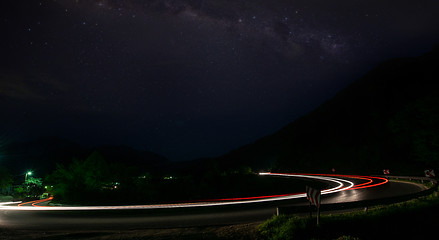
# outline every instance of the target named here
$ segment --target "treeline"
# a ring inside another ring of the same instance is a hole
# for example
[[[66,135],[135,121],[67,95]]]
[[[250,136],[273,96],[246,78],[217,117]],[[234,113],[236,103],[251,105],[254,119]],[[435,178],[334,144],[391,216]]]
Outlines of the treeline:
[[[134,204],[163,203],[224,198],[249,197],[261,195],[281,194],[304,191],[304,184],[288,179],[266,177],[257,175],[259,169],[253,170],[248,166],[238,165],[224,169],[213,159],[204,159],[193,161],[172,163],[156,161],[152,161],[127,148],[115,147],[97,148],[87,154],[79,148],[74,148],[79,150],[62,151],[53,146],[62,145],[64,149],[71,144],[61,144],[57,141],[50,141],[49,143],[26,149],[45,149],[35,152],[44,152],[46,155],[27,154],[29,159],[36,159],[33,164],[39,168],[28,167],[33,171],[11,173],[4,167],[0,171],[0,195],[11,196],[16,200],[26,201],[40,198],[44,192],[50,193],[55,197],[54,202],[70,204],[87,205],[119,205]],[[39,164],[43,156],[48,156],[55,167],[51,167],[47,164]],[[57,156],[60,160],[56,162]]]
[[[13,183],[13,179],[11,174],[7,168],[1,167],[0,168],[0,194],[7,194],[11,191],[9,189],[11,188]]]
[[[181,170],[173,173],[155,175],[155,173],[142,170],[134,166],[125,165],[122,161],[117,163],[110,163],[98,152],[94,152],[85,159],[75,159],[68,165],[58,164],[56,170],[46,178],[45,184],[52,186],[48,191],[55,196],[54,201],[60,203],[87,205],[115,205],[161,203],[170,203],[175,202],[244,197],[274,194],[283,194],[296,192],[304,190],[305,183],[289,179],[260,176],[254,173],[248,168],[219,172],[214,168],[208,168],[198,172]]]
[[[42,178],[39,178],[31,176],[32,173],[27,173],[19,175],[21,180],[17,181],[11,173],[9,169],[5,167],[0,167],[0,202],[6,199],[10,201],[14,199],[21,200],[25,200],[30,199],[39,198],[44,191],[45,190],[43,184]]]

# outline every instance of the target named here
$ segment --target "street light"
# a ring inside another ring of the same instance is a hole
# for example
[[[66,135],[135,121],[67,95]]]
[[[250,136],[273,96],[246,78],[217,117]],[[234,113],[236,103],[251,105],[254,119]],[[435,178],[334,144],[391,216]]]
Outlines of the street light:
[[[27,173],[26,171],[25,178],[25,184],[27,180],[28,175],[29,176],[32,175],[32,171],[28,171]]]

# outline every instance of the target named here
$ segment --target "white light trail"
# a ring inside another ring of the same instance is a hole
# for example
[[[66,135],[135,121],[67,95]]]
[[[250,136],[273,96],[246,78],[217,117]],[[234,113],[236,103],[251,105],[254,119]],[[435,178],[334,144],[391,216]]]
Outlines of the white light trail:
[[[244,200],[240,200],[208,202],[181,203],[173,204],[164,204],[142,205],[118,206],[77,206],[73,207],[51,206],[40,206],[36,207],[24,206],[7,206],[5,205],[17,204],[17,202],[1,203],[0,205],[0,209],[9,210],[14,210],[51,211],[62,211],[107,210],[118,210],[141,209],[159,209],[180,208],[201,207],[218,206],[231,205],[246,204],[276,201],[304,198],[306,197],[306,193],[297,193],[291,195],[272,197],[268,196],[265,198],[251,198]],[[343,179],[325,176],[294,174],[266,173],[260,173],[260,175],[282,176],[286,177],[303,178],[314,179],[322,181],[328,181],[336,184],[336,186],[328,189],[322,190],[322,194],[330,194],[346,190],[354,186],[353,182]]]

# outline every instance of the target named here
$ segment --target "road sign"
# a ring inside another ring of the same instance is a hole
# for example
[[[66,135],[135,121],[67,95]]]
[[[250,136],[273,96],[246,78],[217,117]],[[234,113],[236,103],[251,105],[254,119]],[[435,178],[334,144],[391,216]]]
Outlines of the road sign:
[[[435,176],[434,170],[432,169],[428,169],[430,170],[425,170],[424,172],[426,177],[434,178]]]
[[[310,202],[310,207],[312,203],[313,204],[317,207],[317,226],[319,226],[320,219],[320,215],[321,191],[317,189],[314,189],[308,186],[306,186],[306,192],[307,198]],[[312,211],[310,211],[310,217],[312,217]]]
[[[306,190],[307,198],[310,202],[311,203],[317,206],[318,209],[320,205],[320,200],[321,192],[320,190],[314,189],[308,186],[307,185]]]
[[[384,169],[383,172],[384,175],[389,175],[390,174],[390,170],[388,169]]]

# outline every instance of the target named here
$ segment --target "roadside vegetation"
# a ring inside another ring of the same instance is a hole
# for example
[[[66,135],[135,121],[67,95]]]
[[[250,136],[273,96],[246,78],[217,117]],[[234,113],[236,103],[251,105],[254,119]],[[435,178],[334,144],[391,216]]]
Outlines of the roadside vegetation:
[[[210,199],[248,197],[266,195],[285,194],[304,191],[306,185],[305,181],[286,178],[261,176],[252,172],[250,168],[241,168],[237,170],[219,171],[212,169],[196,172],[180,172],[157,174],[119,163],[107,162],[99,152],[94,152],[85,159],[76,159],[67,165],[58,164],[57,169],[44,180],[51,187],[47,190],[54,196],[53,202],[80,205],[117,205],[163,203],[203,200]]]
[[[259,232],[267,239],[364,239],[412,239],[435,238],[435,230],[439,225],[439,220],[437,214],[439,211],[439,199],[437,190],[430,195],[405,202],[371,208],[366,211],[360,210],[353,212],[338,214],[321,214],[320,225],[316,227],[316,218],[302,217],[295,215],[284,215],[276,216],[259,226]]]
[[[98,151],[94,151],[86,157],[74,158],[69,162],[57,163],[55,169],[45,176],[41,176],[37,173],[30,171],[19,175],[14,179],[6,168],[0,168],[0,195],[2,200],[29,201],[39,199],[50,195],[54,196],[53,203],[57,204],[80,205],[119,205],[164,203],[185,202],[201,200],[262,196],[294,193],[304,191],[306,185],[315,184],[314,182],[281,177],[261,176],[249,167],[240,167],[225,169],[220,169],[214,165],[208,167],[192,166],[179,169],[171,169],[167,171],[157,171],[125,162],[112,161]]]

